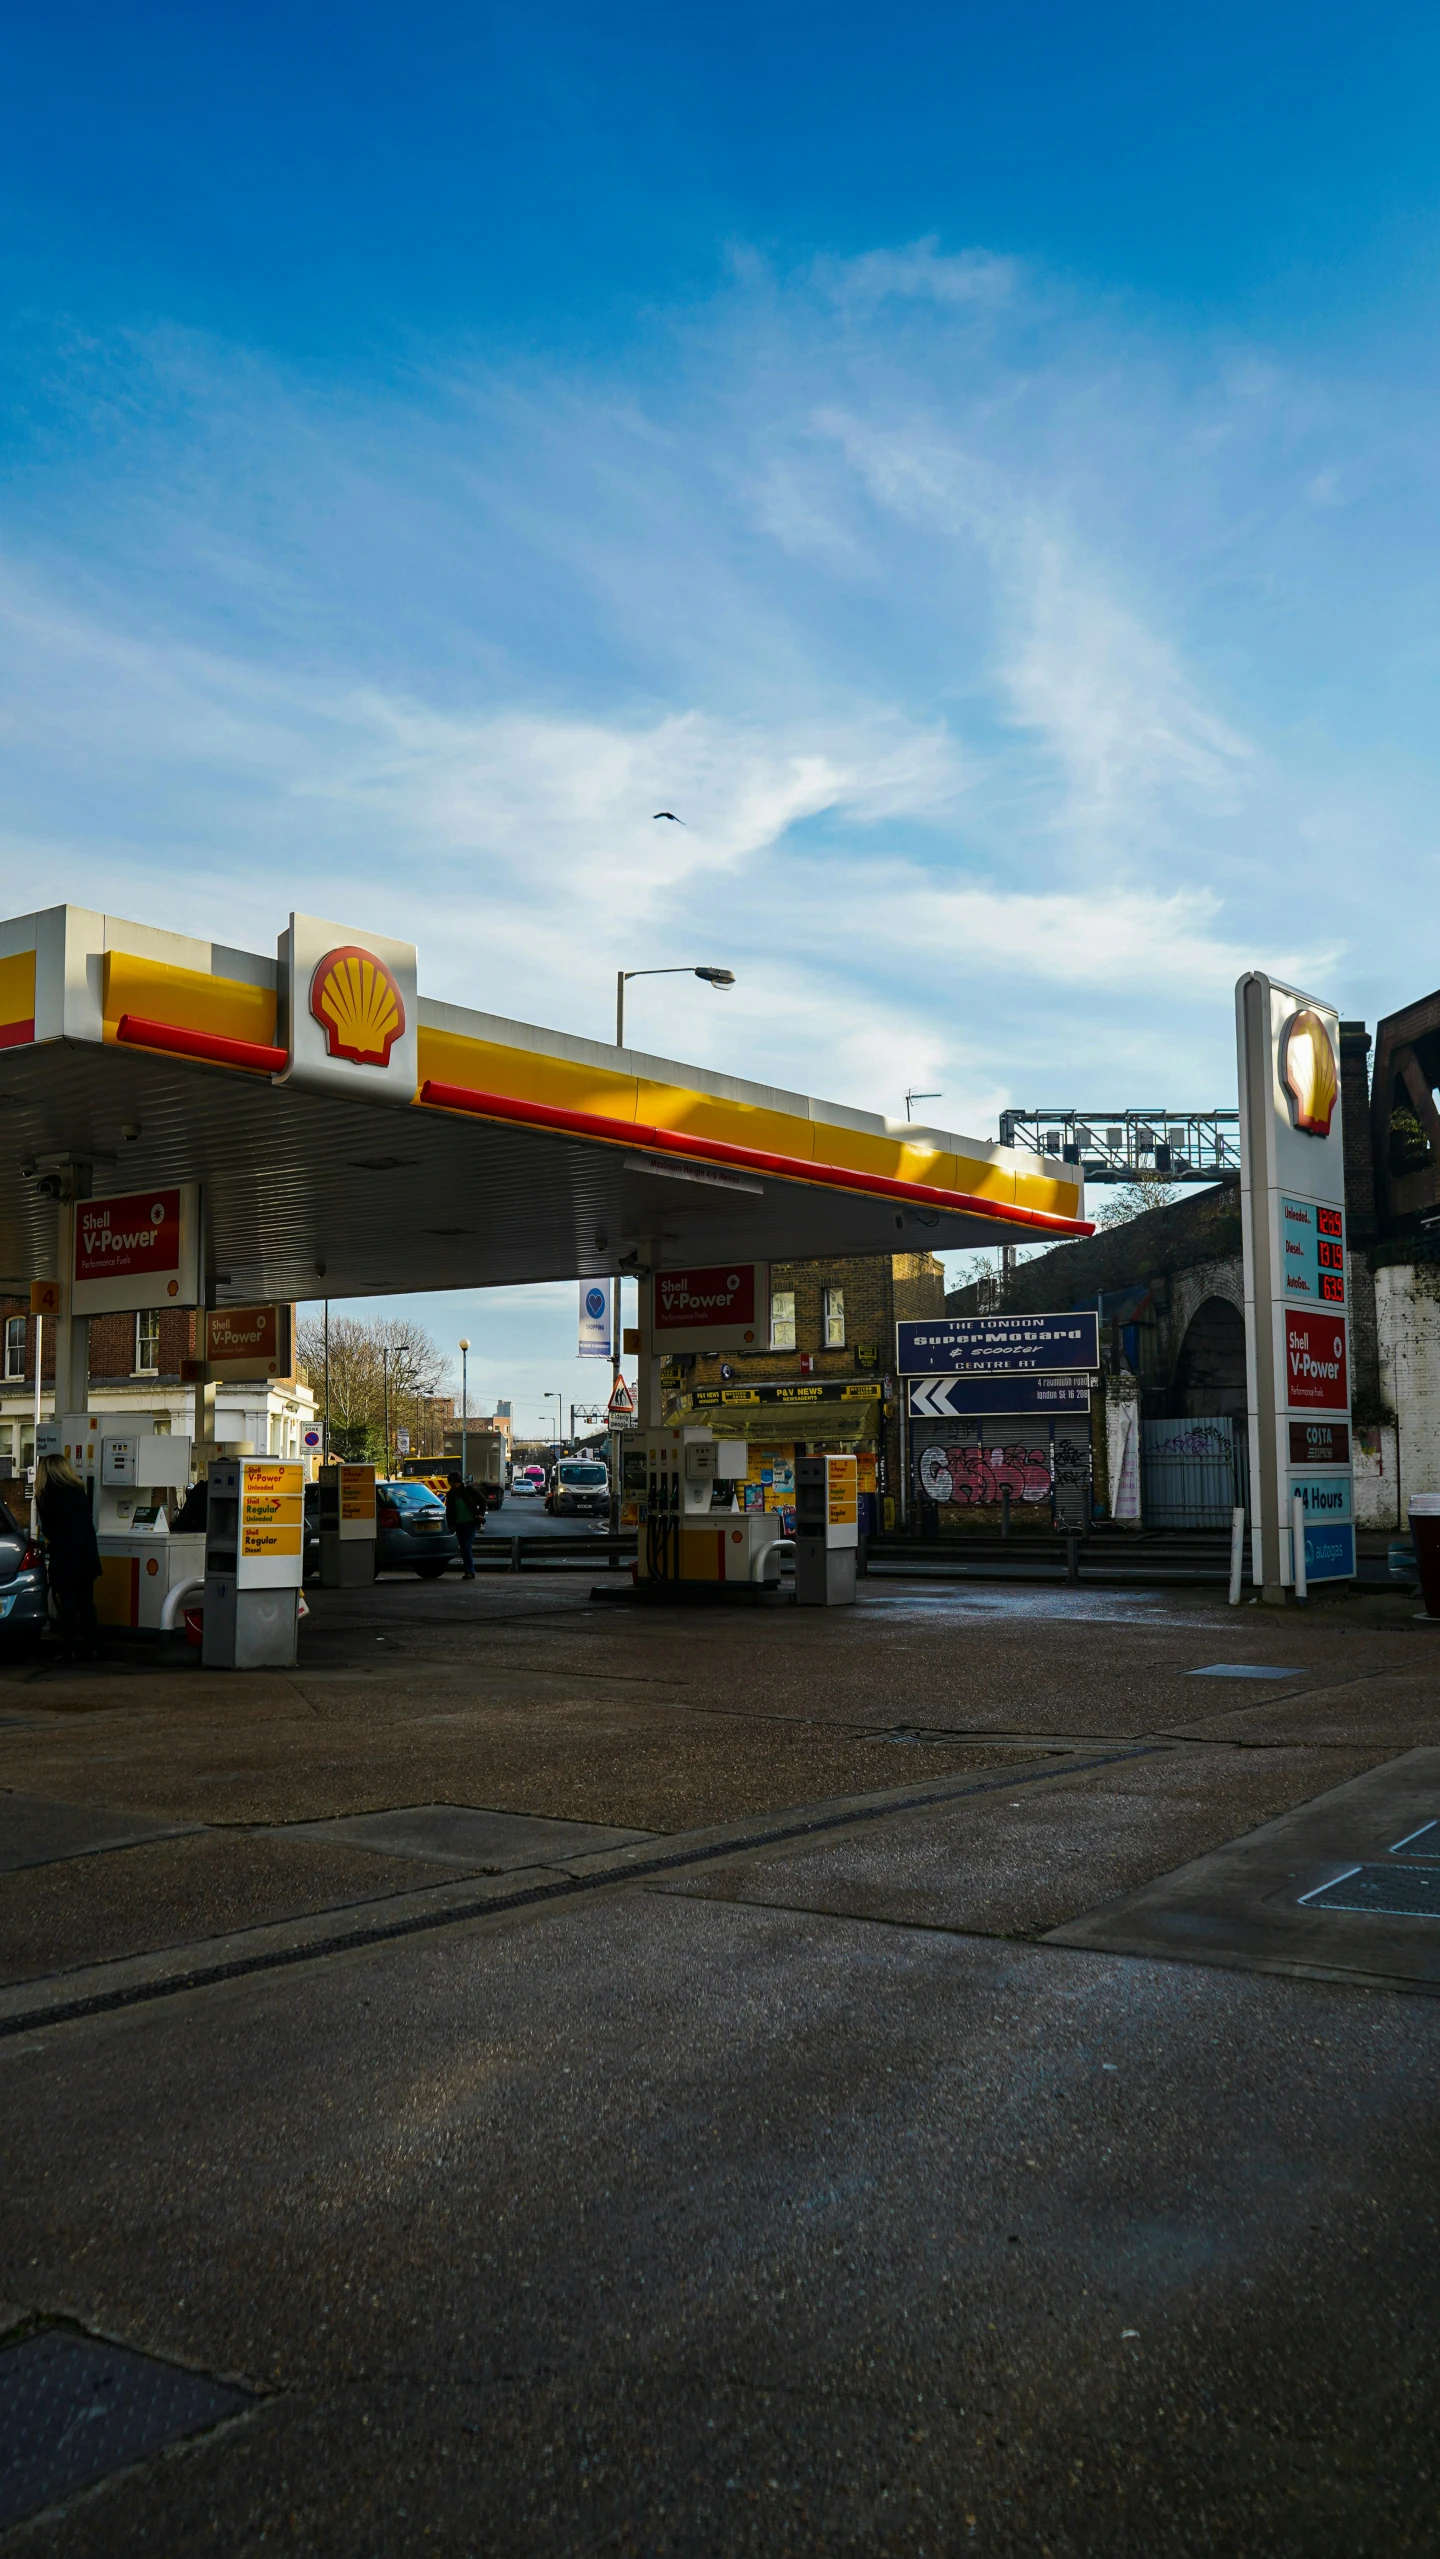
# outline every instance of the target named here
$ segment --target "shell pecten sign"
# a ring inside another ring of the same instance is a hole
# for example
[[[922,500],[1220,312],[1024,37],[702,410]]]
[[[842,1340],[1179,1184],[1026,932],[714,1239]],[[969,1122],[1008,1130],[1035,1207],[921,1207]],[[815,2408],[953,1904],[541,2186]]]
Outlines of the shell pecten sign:
[[[389,966],[373,952],[355,943],[333,949],[323,956],[311,976],[309,1010],[325,1033],[328,1056],[383,1069],[389,1066],[392,1049],[406,1029],[406,1009],[399,985]]]
[[[289,1066],[276,1081],[333,1092],[342,1089],[409,1104],[415,1097],[418,1063],[417,957],[415,946],[328,920],[293,913],[281,945],[282,1017],[288,1026]]]

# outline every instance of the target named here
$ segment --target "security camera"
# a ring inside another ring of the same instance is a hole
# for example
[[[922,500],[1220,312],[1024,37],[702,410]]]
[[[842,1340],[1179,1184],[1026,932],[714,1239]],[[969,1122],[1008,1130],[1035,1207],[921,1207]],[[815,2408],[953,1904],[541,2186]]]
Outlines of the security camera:
[[[128,1142],[133,1142],[139,1139],[142,1133],[141,1123],[133,1121],[122,1124],[121,1135]]]
[[[36,1161],[32,1156],[23,1160],[20,1167],[21,1177],[28,1181],[34,1179],[38,1169]]]
[[[58,1202],[63,1196],[64,1187],[63,1178],[59,1173],[50,1172],[39,1176],[36,1182],[36,1191],[39,1196]]]

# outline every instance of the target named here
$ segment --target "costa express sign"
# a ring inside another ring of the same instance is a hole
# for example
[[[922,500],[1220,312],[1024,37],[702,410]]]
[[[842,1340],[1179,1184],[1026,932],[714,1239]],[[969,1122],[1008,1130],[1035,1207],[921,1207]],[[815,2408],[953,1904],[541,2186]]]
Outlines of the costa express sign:
[[[1349,1397],[1346,1331],[1343,1319],[1287,1306],[1283,1308],[1286,1403],[1292,1409],[1320,1409],[1349,1414]]]
[[[654,1277],[654,1329],[657,1348],[754,1346],[759,1338],[757,1310],[768,1266],[736,1264],[681,1271],[658,1271]]]

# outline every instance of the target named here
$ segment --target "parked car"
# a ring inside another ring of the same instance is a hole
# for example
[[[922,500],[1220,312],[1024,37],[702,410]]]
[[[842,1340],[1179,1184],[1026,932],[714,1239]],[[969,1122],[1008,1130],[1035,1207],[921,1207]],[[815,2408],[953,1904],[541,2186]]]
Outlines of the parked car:
[[[609,1473],[606,1464],[595,1460],[562,1459],[555,1465],[544,1505],[552,1515],[609,1516]]]
[[[376,1483],[377,1538],[376,1543],[376,1571],[411,1569],[422,1579],[438,1578],[459,1556],[458,1540],[446,1524],[444,1504],[424,1482],[388,1479]]]
[[[0,1502],[0,1643],[6,1651],[22,1651],[39,1640],[48,1620],[48,1590],[42,1548]]]

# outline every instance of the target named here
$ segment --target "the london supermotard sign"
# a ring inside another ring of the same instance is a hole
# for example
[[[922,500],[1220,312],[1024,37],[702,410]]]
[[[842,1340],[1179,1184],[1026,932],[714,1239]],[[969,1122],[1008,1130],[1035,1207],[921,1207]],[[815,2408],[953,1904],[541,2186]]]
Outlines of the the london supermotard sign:
[[[1355,1563],[1350,1405],[1349,1280],[1337,1015],[1333,1007],[1253,972],[1240,979],[1236,989],[1242,1150],[1242,1209],[1252,1508],[1252,1572],[1265,1596],[1276,1600],[1295,1581],[1292,1528],[1294,1498],[1303,1500],[1306,1582],[1353,1578]]]

